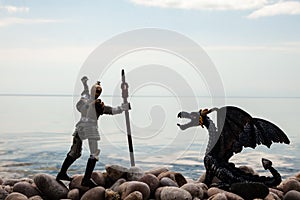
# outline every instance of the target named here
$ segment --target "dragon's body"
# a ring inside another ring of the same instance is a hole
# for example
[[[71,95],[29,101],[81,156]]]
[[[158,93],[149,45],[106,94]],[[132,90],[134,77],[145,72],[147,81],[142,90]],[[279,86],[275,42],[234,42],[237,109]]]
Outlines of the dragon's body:
[[[257,145],[262,144],[270,147],[273,142],[289,144],[289,140],[282,130],[272,123],[262,119],[252,117],[247,113],[239,108],[231,106],[227,106],[220,109],[216,108],[209,110],[206,109],[202,111],[189,113],[185,112],[180,112],[177,117],[191,119],[190,123],[181,125],[177,124],[183,131],[189,127],[201,125],[206,127],[209,133],[209,139],[206,154],[204,158],[204,164],[206,169],[205,184],[210,185],[214,176],[221,180],[222,184],[229,185],[239,182],[257,182],[262,183],[269,187],[276,186],[281,182],[281,175],[272,166],[272,162],[263,158],[262,161],[263,167],[271,172],[272,177],[259,176],[243,172],[243,171],[235,167],[234,164],[229,162],[229,160],[233,155],[242,151],[243,147],[248,147],[255,148]],[[206,115],[213,111],[217,111],[217,125]]]

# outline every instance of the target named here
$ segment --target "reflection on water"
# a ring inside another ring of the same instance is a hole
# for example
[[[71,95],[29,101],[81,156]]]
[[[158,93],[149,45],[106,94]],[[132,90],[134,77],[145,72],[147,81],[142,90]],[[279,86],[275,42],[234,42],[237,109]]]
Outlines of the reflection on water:
[[[55,176],[71,144],[74,125],[72,101],[72,97],[17,97],[12,99],[8,97],[1,97],[0,104],[0,119],[1,123],[0,130],[0,177],[18,178],[23,177],[31,177],[37,173],[48,173]],[[178,106],[167,98],[158,97],[150,99],[154,106],[160,105],[163,109],[164,114],[159,117],[154,111],[162,111],[162,109],[151,110],[150,102],[140,105],[137,98],[134,106],[138,109],[130,111],[133,121],[133,138],[136,164],[145,170],[160,166],[165,166],[182,173],[188,177],[196,179],[204,172],[203,159],[208,138],[206,130],[199,128],[192,128],[186,131],[180,131],[176,126],[177,121],[176,116],[181,109],[187,109],[182,105]],[[274,99],[250,98],[244,99],[234,98],[226,100],[228,105],[237,105],[255,116],[270,120],[281,127],[291,140],[291,145],[276,144],[271,146],[271,150],[265,147],[259,147],[255,149],[245,149],[230,160],[238,166],[247,165],[252,167],[263,175],[269,175],[269,172],[264,170],[261,163],[262,157],[272,160],[274,166],[285,178],[294,174],[300,170],[300,160],[296,152],[300,151],[300,136],[298,136],[298,116],[300,112],[300,99]],[[126,134],[124,130],[124,115],[118,116],[103,116],[100,120],[101,139],[100,144],[101,151],[100,159],[95,169],[103,171],[105,164],[117,164],[130,167]],[[70,174],[84,173],[85,167],[88,157],[88,146],[84,143],[83,156],[76,161],[70,169]],[[157,122],[151,123],[151,119],[156,117],[164,119],[163,127],[156,127]],[[210,107],[209,99],[199,98],[199,105],[203,107]],[[154,124],[150,129],[147,124]],[[108,97],[106,102],[110,102]]]

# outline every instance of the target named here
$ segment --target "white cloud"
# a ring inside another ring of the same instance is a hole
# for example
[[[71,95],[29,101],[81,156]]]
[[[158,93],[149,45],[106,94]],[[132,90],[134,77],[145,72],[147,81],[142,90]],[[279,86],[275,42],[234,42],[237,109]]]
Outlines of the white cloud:
[[[1,6],[0,4],[0,10],[4,10],[9,13],[11,14],[19,12],[29,12],[29,8],[27,7],[17,7],[8,5],[6,6]]]
[[[268,5],[267,5],[255,11],[248,16],[248,18],[253,19],[263,17],[281,15],[299,15],[300,13],[300,2],[292,1],[282,1],[274,4]]]
[[[3,27],[18,24],[28,25],[32,24],[36,24],[53,23],[58,23],[63,22],[63,20],[51,19],[35,19],[21,18],[9,17],[11,18],[6,18],[0,19],[0,27]]]
[[[139,5],[167,8],[189,9],[206,10],[246,10],[260,8],[267,4],[269,0],[212,0],[160,0],[129,0],[132,2]]]
[[[210,10],[245,10],[254,11],[246,18],[252,19],[262,17],[280,15],[295,15],[300,14],[300,1],[293,1],[271,0],[129,0],[138,5],[150,6],[150,7],[173,8],[179,9]]]

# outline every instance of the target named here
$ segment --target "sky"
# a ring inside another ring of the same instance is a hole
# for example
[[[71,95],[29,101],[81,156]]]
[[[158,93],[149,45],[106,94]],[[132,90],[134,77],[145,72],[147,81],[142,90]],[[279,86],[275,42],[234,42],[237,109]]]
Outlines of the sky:
[[[91,53],[100,45],[114,36],[128,31],[150,27],[178,32],[199,44],[211,59],[221,78],[227,96],[300,97],[300,1],[292,0],[220,0],[216,1],[206,0],[116,0],[112,1],[104,0],[55,0],[51,1],[29,0],[0,0],[0,94],[72,94],[78,74],[83,64]],[[134,59],[144,60],[142,56]],[[109,90],[104,94],[110,94]]]

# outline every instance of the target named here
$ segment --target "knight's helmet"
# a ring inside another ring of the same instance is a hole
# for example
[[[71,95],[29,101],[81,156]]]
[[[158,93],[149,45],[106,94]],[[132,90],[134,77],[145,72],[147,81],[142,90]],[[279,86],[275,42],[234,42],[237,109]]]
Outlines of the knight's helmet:
[[[96,81],[98,82],[92,86],[91,91],[91,95],[92,99],[94,97],[95,99],[99,97],[100,96],[102,92],[102,88],[100,84],[100,81]]]

